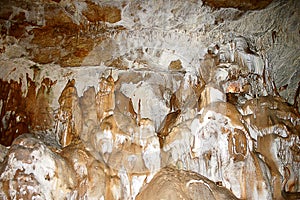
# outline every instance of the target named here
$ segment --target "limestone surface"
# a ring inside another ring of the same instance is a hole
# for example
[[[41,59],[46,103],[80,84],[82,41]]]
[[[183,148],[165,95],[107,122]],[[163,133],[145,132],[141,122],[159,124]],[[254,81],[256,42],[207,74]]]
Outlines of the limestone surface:
[[[165,199],[300,199],[300,75],[299,61],[300,0],[233,1],[214,0],[192,1],[162,1],[49,0],[27,1],[27,0],[0,1],[0,199]]]

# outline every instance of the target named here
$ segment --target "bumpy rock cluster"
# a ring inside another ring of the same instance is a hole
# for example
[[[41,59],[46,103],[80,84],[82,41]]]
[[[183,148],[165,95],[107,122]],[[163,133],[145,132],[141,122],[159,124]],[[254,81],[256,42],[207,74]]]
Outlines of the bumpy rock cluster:
[[[1,29],[0,55],[0,199],[257,199],[300,199],[300,119],[299,108],[300,100],[299,55],[300,5],[298,0],[282,1],[255,1],[243,0],[239,5],[232,1],[213,0],[195,1],[106,1],[42,0],[34,2],[24,1],[1,2],[0,15]]]

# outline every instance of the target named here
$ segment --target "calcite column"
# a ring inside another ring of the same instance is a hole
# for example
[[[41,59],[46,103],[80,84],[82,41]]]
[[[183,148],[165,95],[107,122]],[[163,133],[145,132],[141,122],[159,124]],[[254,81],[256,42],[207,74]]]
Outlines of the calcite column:
[[[102,77],[99,82],[99,91],[96,96],[96,105],[97,117],[100,123],[105,117],[106,117],[110,115],[109,112],[114,110],[115,106],[115,101],[114,88],[115,86],[113,77],[110,75],[106,78]]]
[[[81,110],[79,106],[79,99],[77,94],[77,90],[75,86],[75,80],[73,79],[74,80],[69,80],[67,84],[62,92],[60,97],[59,100],[60,107],[58,113],[58,117],[56,125],[56,134],[58,142],[60,143],[62,147],[68,146],[70,144],[77,138],[78,138],[80,133],[82,129],[82,115]]]

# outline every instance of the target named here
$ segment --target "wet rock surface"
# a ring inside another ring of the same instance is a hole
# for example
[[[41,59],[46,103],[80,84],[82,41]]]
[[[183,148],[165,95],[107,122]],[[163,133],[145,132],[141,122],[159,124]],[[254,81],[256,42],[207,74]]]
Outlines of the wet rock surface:
[[[210,199],[299,199],[300,169],[299,58],[299,2],[295,0],[287,1],[228,1],[215,0],[211,1],[142,2],[138,1],[46,1],[42,0],[37,2],[21,1],[0,2],[0,11],[0,174],[0,199]]]

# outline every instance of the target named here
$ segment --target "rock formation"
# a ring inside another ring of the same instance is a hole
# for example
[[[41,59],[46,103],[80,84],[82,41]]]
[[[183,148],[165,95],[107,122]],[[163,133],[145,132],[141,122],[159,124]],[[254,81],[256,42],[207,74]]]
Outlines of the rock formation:
[[[300,4],[297,0],[234,1],[214,0],[190,1],[163,1],[39,0],[34,2],[13,0],[0,3],[0,199],[203,199],[300,199],[300,116],[299,112],[300,98],[299,56]]]

